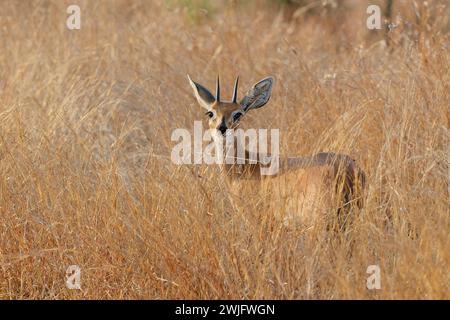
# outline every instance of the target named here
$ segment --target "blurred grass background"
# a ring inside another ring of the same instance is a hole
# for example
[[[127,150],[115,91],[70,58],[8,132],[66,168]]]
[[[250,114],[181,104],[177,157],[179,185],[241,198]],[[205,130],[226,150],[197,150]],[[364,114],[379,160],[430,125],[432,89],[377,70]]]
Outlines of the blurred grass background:
[[[447,1],[392,1],[392,30],[369,31],[366,27],[368,1],[215,1],[199,0],[133,1],[127,0],[77,1],[81,9],[81,30],[66,29],[68,1],[3,1],[0,5],[0,228],[0,299],[222,298],[231,299],[416,299],[449,299],[449,165],[450,9]],[[347,153],[357,160],[369,176],[365,209],[356,213],[350,237],[338,237],[318,228],[307,232],[282,226],[259,206],[265,194],[244,195],[246,210],[230,210],[225,203],[230,195],[212,167],[175,166],[170,162],[171,132],[176,128],[192,128],[194,120],[204,119],[187,82],[186,74],[212,89],[217,72],[221,75],[224,96],[230,96],[235,75],[241,75],[240,97],[255,81],[272,74],[277,79],[269,105],[247,116],[243,124],[255,128],[280,128],[282,153],[290,155],[307,154],[321,150]],[[65,284],[65,269],[72,264],[81,266],[81,290],[68,290]],[[381,266],[381,290],[366,290],[367,267],[374,264]],[[387,1],[370,1],[386,9]]]

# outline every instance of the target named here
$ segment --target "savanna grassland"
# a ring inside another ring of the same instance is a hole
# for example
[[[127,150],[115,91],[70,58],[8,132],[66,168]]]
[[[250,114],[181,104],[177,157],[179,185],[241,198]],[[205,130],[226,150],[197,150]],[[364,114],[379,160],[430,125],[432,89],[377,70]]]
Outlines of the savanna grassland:
[[[368,1],[332,1],[325,6],[319,1],[133,1],[129,0],[25,1],[2,0],[0,6],[0,299],[203,299],[449,299],[450,233],[449,206],[450,6],[448,1],[393,1],[391,31],[366,29]],[[176,128],[192,129],[194,120],[206,120],[187,81],[186,74],[213,90],[216,75],[220,72],[223,97],[230,98],[234,77],[241,75],[240,97],[257,80],[272,74],[276,80],[269,105],[245,116],[245,127],[280,129],[282,154],[299,155],[322,151],[349,153],[368,175],[364,209],[352,211],[353,223],[344,235],[331,233],[320,227],[304,230],[287,226],[272,218],[271,212],[260,210],[261,193],[240,195],[246,209],[229,210],[226,199],[231,196],[211,165],[174,165],[171,160],[171,132]],[[67,266],[78,265],[81,269],[81,290],[70,290],[65,286]],[[66,6],[77,3],[81,9],[81,30],[68,30]],[[366,289],[367,266],[378,265],[381,271],[381,290]],[[384,7],[386,1],[372,1]]]

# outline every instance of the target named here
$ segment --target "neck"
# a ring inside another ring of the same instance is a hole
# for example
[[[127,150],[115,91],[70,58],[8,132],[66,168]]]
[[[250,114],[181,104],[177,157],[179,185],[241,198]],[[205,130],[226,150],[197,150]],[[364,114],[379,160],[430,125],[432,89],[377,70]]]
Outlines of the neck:
[[[219,152],[218,157],[218,161],[221,172],[223,174],[230,178],[243,178],[260,179],[262,175],[271,175],[269,168],[273,169],[275,166],[278,172],[279,163],[276,157],[277,162],[272,159],[269,159],[270,163],[269,165],[263,165],[261,162],[267,163],[267,155],[249,151],[241,143],[240,139],[236,139],[236,137],[228,137],[228,141],[221,136],[214,139],[216,150],[216,152]]]

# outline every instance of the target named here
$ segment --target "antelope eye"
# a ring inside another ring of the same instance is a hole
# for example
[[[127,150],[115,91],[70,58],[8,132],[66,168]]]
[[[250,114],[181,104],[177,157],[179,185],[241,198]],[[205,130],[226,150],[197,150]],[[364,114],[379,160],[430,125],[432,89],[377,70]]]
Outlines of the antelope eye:
[[[205,113],[209,118],[213,118],[214,115],[212,111],[209,111]]]
[[[238,112],[234,114],[233,117],[233,121],[235,121],[235,122],[239,120],[241,118],[242,114],[241,112]]]

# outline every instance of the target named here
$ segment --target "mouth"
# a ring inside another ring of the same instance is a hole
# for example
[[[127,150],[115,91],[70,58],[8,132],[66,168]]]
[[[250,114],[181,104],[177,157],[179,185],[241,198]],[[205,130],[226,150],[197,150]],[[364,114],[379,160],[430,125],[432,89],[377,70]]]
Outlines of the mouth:
[[[230,128],[228,129],[223,133],[222,134],[223,137],[232,136],[234,132],[234,129]]]

